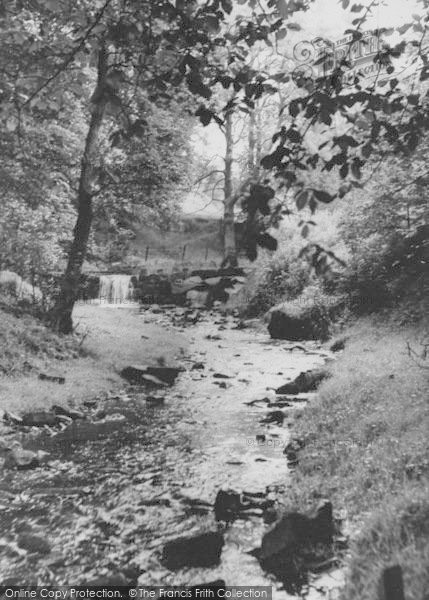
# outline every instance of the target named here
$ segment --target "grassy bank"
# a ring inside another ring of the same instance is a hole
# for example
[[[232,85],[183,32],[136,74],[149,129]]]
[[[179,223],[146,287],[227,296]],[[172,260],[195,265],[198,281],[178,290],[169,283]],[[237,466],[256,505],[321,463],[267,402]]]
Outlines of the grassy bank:
[[[147,323],[139,313],[138,307],[121,308],[80,305],[75,308],[74,319],[77,326],[77,336],[58,336],[33,317],[23,314],[19,316],[8,311],[0,309],[0,409],[16,412],[32,409],[47,409],[53,404],[77,406],[84,400],[124,387],[126,384],[119,374],[120,370],[129,364],[145,364],[154,363],[162,356],[168,364],[172,364],[181,347],[187,347],[187,340],[181,334],[167,331],[155,323]],[[64,385],[38,379],[40,373],[64,377]]]
[[[375,318],[359,320],[347,333],[349,338],[346,348],[332,367],[332,377],[321,386],[318,398],[299,414],[296,425],[298,434],[306,439],[306,447],[300,454],[300,462],[293,485],[296,503],[301,506],[314,504],[315,498],[322,496],[331,499],[336,509],[342,511],[349,526],[352,540],[347,567],[347,584],[342,596],[342,600],[374,600],[380,574],[383,568],[392,564],[399,564],[403,567],[407,600],[423,600],[429,588],[429,480],[429,443],[428,369],[417,366],[408,355],[406,341],[417,347],[423,327],[398,327]]]

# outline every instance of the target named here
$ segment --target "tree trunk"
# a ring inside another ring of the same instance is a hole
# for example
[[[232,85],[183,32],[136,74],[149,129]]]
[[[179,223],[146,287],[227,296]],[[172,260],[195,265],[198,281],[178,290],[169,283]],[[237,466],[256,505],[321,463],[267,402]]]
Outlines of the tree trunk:
[[[256,123],[255,114],[255,109],[252,109],[250,113],[249,119],[248,140],[248,168],[249,178],[254,176],[256,160],[255,151],[256,153],[256,142],[255,127]]]
[[[225,158],[224,181],[224,218],[223,229],[224,251],[224,259],[222,265],[227,266],[237,266],[237,255],[235,234],[234,221],[234,206],[237,198],[233,195],[232,176],[233,154],[232,115],[231,109],[226,115],[225,120],[225,127],[226,149]]]
[[[65,273],[62,280],[60,292],[53,311],[54,315],[55,327],[61,333],[69,334],[73,331],[72,313],[74,305],[77,300],[82,267],[86,255],[87,247],[93,216],[92,203],[95,174],[100,132],[108,99],[106,94],[107,56],[106,47],[102,44],[99,51],[98,62],[98,71],[97,86],[92,98],[93,103],[89,127],[85,143],[84,153],[82,158],[77,200],[78,215],[73,234],[73,241],[68,256],[68,261]]]

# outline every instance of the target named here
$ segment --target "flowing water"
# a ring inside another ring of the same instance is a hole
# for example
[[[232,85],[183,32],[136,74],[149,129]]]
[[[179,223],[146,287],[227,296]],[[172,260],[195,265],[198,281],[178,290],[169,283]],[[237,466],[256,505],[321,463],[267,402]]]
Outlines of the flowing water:
[[[122,304],[132,299],[132,295],[131,276],[122,274],[109,274],[107,275],[101,275],[100,277],[99,298],[104,302],[115,304]]]
[[[277,582],[266,575],[249,551],[258,546],[267,527],[259,515],[236,521],[227,529],[220,565],[209,569],[183,569],[171,573],[159,561],[164,543],[179,536],[217,529],[211,505],[219,489],[225,488],[256,493],[271,490],[281,497],[294,484],[282,451],[290,436],[288,413],[303,405],[299,402],[287,409],[283,426],[260,423],[267,412],[267,404],[263,402],[247,405],[251,401],[275,396],[273,390],[302,371],[323,365],[326,357],[313,342],[305,344],[305,351],[288,342],[270,340],[267,334],[251,329],[238,329],[235,319],[208,315],[188,329],[171,317],[182,313],[174,310],[154,315],[150,310],[136,316],[136,323],[155,322],[170,330],[184,330],[189,337],[189,347],[178,360],[185,368],[172,388],[164,391],[165,403],[159,406],[149,406],[141,389],[134,387],[102,403],[103,414],[78,422],[57,435],[38,436],[34,443],[58,457],[47,469],[29,474],[12,472],[8,475],[7,488],[19,494],[6,511],[12,523],[24,519],[52,541],[53,551],[46,557],[14,556],[13,552],[0,559],[0,570],[4,576],[28,583],[28,573],[46,583],[87,582],[99,577],[136,570],[141,585],[194,585],[223,578],[227,585],[272,585],[275,598],[290,598]],[[313,600],[333,597],[333,590],[341,582],[341,573],[336,571],[314,580],[304,596]],[[194,363],[203,363],[204,368],[192,369]]]

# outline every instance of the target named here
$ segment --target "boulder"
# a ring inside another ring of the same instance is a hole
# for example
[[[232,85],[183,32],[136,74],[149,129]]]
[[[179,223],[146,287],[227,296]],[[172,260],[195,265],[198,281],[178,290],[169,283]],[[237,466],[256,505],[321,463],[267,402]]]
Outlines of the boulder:
[[[10,448],[5,448],[6,455],[3,467],[9,469],[14,469],[23,470],[37,468],[42,462],[46,462],[46,459],[49,453],[39,450],[37,453],[23,448],[21,444],[16,440],[11,444]]]
[[[319,386],[322,381],[330,376],[330,373],[324,369],[317,369],[305,372],[301,372],[299,376],[294,381],[285,384],[276,389],[276,394],[283,395],[296,395],[300,393],[305,393],[315,391]]]
[[[22,416],[22,424],[26,426],[44,427],[45,425],[50,426],[54,426],[58,423],[58,419],[57,415],[53,412],[41,411],[36,411],[32,412],[26,413]]]
[[[17,546],[25,550],[30,553],[49,554],[51,550],[50,544],[47,542],[46,538],[32,533],[23,532],[18,535],[17,542]]]
[[[215,517],[217,521],[221,521],[232,522],[238,515],[242,507],[242,499],[241,494],[232,490],[219,490],[216,496],[214,507]]]
[[[272,411],[268,412],[266,416],[260,421],[261,423],[270,424],[274,423],[278,425],[282,425],[285,418],[285,414],[280,410],[274,410],[276,411]]]
[[[329,348],[331,352],[338,352],[344,350],[346,343],[348,338],[341,338],[337,340],[336,340]]]
[[[267,314],[269,321],[268,329],[271,337],[275,339],[285,339],[290,341],[328,339],[330,323],[343,311],[345,304],[345,298],[338,296],[329,296],[315,286],[309,286],[297,299],[284,302],[272,308]]]
[[[263,537],[258,559],[263,563],[268,564],[271,558],[279,554],[292,554],[299,548],[311,544],[321,543],[328,544],[332,542],[334,530],[332,507],[330,502],[324,501],[317,509],[314,516],[309,516],[293,512],[287,513],[276,523],[271,528]]]
[[[299,570],[295,559],[301,551],[320,543],[327,545],[332,543],[334,528],[332,513],[332,503],[324,501],[318,508],[314,516],[309,516],[298,513],[287,513],[269,529],[262,539],[261,547],[251,552],[259,561],[264,570],[275,575],[285,585],[286,591],[294,594],[307,579],[305,572]]]
[[[61,376],[50,375],[45,373],[40,373],[38,377],[41,380],[48,381],[60,384],[65,384],[65,377]]]
[[[310,316],[293,307],[286,308],[289,303],[285,304],[275,308],[270,311],[268,329],[271,338],[276,339],[283,339],[292,341],[309,340],[317,339],[317,336],[314,335],[313,324]]]
[[[223,535],[219,532],[205,532],[192,537],[181,537],[166,543],[163,549],[162,561],[167,568],[171,570],[179,569],[183,567],[209,567],[218,565],[220,561],[220,557],[224,542]]]
[[[57,415],[64,416],[69,418],[73,420],[82,419],[86,418],[85,417],[84,413],[80,411],[68,408],[63,407],[58,405],[53,405],[52,407],[52,411]]]
[[[134,365],[124,368],[121,372],[121,376],[130,383],[135,384],[140,384],[151,383],[155,384],[160,383],[159,388],[164,384],[169,385],[173,385],[178,375],[183,369],[175,367]]]

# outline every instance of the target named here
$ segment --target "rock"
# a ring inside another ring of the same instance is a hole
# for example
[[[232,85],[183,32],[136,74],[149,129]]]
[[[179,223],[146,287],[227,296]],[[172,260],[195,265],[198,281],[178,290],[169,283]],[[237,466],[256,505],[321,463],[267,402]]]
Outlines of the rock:
[[[205,368],[205,367],[204,363],[200,362],[197,362],[193,364],[191,370],[201,370]]]
[[[223,534],[216,532],[207,532],[191,537],[182,537],[166,543],[163,549],[162,561],[168,569],[172,570],[179,569],[183,567],[211,567],[219,564],[221,552],[224,544]]]
[[[241,494],[232,490],[219,490],[216,496],[214,507],[215,517],[217,521],[221,521],[232,522],[238,515],[242,507],[242,503]]]
[[[51,550],[50,544],[46,540],[45,538],[35,534],[31,533],[24,532],[18,535],[17,541],[17,545],[21,548],[28,551],[30,553],[49,554]]]
[[[49,375],[44,373],[40,373],[38,376],[39,379],[42,380],[53,382],[60,384],[65,384],[65,378],[66,377]]]
[[[72,409],[66,408],[58,405],[53,405],[52,408],[53,412],[57,415],[59,415],[67,417],[73,420],[82,419],[86,418],[83,412]]]
[[[297,453],[304,447],[305,443],[303,439],[299,438],[293,438],[286,446],[283,451],[283,453],[286,457],[288,461],[289,466],[293,466],[298,464],[298,457]]]
[[[230,377],[230,376],[220,373],[214,373],[213,376],[215,378],[225,379],[229,379]]]
[[[156,386],[159,383],[169,385],[173,385],[177,376],[183,370],[179,368],[160,366],[144,366],[135,365],[124,368],[120,373],[122,377],[131,383],[137,384],[154,383]]]
[[[308,286],[298,299],[284,302],[272,308],[267,315],[269,320],[268,331],[273,339],[284,339],[292,341],[309,340],[328,340],[330,324],[345,308],[345,297],[339,296],[327,295],[315,286]]]
[[[338,352],[344,350],[348,338],[342,338],[337,340],[336,340],[329,348],[331,352]]]
[[[10,447],[4,450],[6,454],[3,466],[6,469],[15,469],[22,470],[35,468],[39,466],[41,462],[49,454],[40,450],[38,453],[23,448],[19,441],[14,440]]]
[[[18,425],[22,425],[23,423],[23,419],[17,415],[13,413],[6,411],[4,411],[3,415],[3,419],[6,423],[11,424]]]
[[[325,501],[318,507],[314,517],[308,516],[298,513],[286,513],[263,537],[259,555],[259,560],[266,565],[269,564],[270,560],[280,554],[292,554],[299,548],[311,544],[321,543],[328,544],[332,543],[334,528],[332,510],[332,503]]]
[[[285,394],[296,395],[300,393],[305,393],[316,390],[322,381],[330,376],[330,373],[324,369],[318,369],[316,370],[312,370],[305,372],[301,372],[300,374],[293,382],[287,383],[276,389],[276,393],[281,395]]]
[[[314,329],[311,317],[300,311],[298,307],[290,308],[286,308],[286,303],[270,310],[269,317],[268,331],[272,339],[283,339],[293,341],[309,340],[318,339],[314,334]]]
[[[200,596],[201,590],[209,590],[205,597],[214,598],[218,598],[218,591],[225,589],[226,585],[225,581],[223,579],[219,579],[208,583],[203,583],[191,586],[190,585],[191,595],[192,598]]]
[[[227,387],[227,386],[226,382],[222,381],[221,382],[217,381],[212,382],[217,386],[222,389],[226,389]]]
[[[46,425],[49,426],[55,426],[58,422],[58,418],[54,412],[39,411],[32,412],[26,413],[22,416],[22,424],[27,426],[31,426],[42,427]]]
[[[267,415],[259,422],[269,424],[271,423],[275,423],[279,425],[282,425],[285,418],[285,416],[283,412],[279,410],[268,412]]]
[[[164,404],[165,403],[165,399],[164,397],[156,396],[147,396],[146,399],[146,403],[150,406],[160,406]]]

